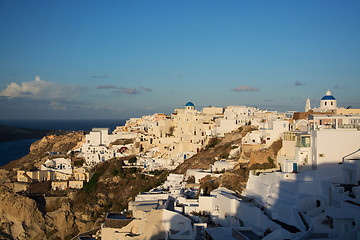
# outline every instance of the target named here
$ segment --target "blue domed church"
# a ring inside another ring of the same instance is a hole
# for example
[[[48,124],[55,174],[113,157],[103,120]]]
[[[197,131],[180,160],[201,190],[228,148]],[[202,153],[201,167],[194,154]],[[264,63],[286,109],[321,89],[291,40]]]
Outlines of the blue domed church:
[[[333,110],[337,108],[337,104],[336,100],[334,96],[332,96],[331,92],[329,90],[325,93],[327,94],[323,97],[322,98],[320,102],[320,109],[324,111],[326,111]]]
[[[192,102],[188,102],[187,104],[186,102],[185,109],[188,110],[194,110],[195,108],[194,104]]]

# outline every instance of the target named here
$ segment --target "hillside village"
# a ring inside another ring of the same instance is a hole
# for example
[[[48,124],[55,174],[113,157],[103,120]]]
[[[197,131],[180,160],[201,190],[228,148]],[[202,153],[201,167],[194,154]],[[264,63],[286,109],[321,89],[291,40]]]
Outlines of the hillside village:
[[[18,193],[25,192],[35,183],[48,182],[52,191],[80,191],[93,188],[98,182],[107,186],[131,176],[137,180],[159,176],[167,181],[152,185],[147,191],[138,193],[134,199],[122,200],[128,204],[126,209],[107,212],[99,227],[90,232],[75,234],[78,239],[268,239],[360,239],[360,109],[338,108],[336,98],[328,90],[320,101],[320,106],[312,109],[308,98],[304,112],[290,112],[282,113],[243,106],[205,107],[199,112],[191,101],[187,103],[184,108],[176,109],[170,116],[159,113],[139,118],[130,118],[124,126],[118,126],[111,134],[108,128],[94,128],[66,153],[49,155],[32,169],[17,169],[16,181],[10,186]],[[120,168],[112,169],[115,180],[104,179],[107,163],[111,166],[118,164]]]

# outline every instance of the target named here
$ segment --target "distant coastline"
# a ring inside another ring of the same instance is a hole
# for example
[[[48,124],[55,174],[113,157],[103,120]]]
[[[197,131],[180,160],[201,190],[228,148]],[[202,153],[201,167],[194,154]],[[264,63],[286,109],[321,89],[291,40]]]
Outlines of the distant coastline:
[[[11,126],[11,127],[32,129],[45,130],[50,130],[73,131],[81,131],[79,130],[87,131],[91,131],[92,128],[99,127],[104,127],[110,128],[111,131],[115,129],[116,126],[124,125],[126,121],[125,119],[113,120],[115,119],[93,119],[71,120],[60,120],[54,119],[56,120],[0,120],[0,125]]]

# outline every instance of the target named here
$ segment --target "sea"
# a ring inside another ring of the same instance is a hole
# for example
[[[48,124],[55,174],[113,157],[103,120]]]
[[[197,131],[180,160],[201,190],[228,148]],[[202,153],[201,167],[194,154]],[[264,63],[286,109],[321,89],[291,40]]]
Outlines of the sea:
[[[0,120],[0,124],[14,127],[36,129],[53,130],[76,131],[82,130],[85,131],[90,131],[94,128],[109,128],[110,131],[112,131],[118,126],[123,126],[127,120],[123,119],[118,120],[110,119],[100,119],[102,120],[94,119],[87,119],[85,120]],[[28,154],[31,144],[40,139],[28,139],[24,140],[11,141],[0,143],[0,167],[7,164],[11,161],[16,160]]]

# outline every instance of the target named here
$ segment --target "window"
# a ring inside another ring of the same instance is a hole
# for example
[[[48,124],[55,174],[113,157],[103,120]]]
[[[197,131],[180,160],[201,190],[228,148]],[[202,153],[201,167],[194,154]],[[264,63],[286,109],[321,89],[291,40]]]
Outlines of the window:
[[[309,147],[311,146],[310,141],[310,136],[300,136],[297,141],[297,142],[296,146],[299,147]]]

